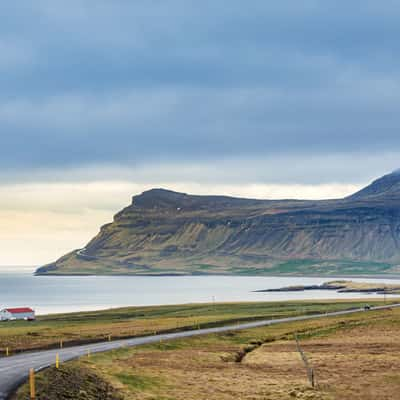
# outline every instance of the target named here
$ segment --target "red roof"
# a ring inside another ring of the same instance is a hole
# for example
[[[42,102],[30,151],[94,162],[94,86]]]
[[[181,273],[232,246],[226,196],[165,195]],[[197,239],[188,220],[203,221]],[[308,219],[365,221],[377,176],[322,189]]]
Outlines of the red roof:
[[[22,313],[29,313],[34,312],[31,308],[27,308],[28,307],[24,308],[7,308],[6,310],[11,313],[15,314]]]

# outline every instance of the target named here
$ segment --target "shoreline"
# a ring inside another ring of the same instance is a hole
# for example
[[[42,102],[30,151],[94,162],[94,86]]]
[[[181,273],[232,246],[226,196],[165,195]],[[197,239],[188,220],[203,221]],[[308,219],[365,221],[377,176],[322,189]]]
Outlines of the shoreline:
[[[354,303],[367,302],[379,304],[384,302],[384,297],[374,297],[368,296],[369,293],[365,293],[365,297],[361,296],[360,297],[346,298],[296,299],[268,300],[255,300],[233,301],[226,301],[214,302],[208,301],[180,303],[155,304],[139,305],[120,305],[108,307],[70,311],[66,311],[42,313],[36,313],[36,319],[33,323],[26,321],[8,321],[7,324],[14,323],[19,323],[34,324],[50,318],[67,317],[91,314],[117,313],[126,310],[142,310],[167,309],[173,307],[185,308],[194,306],[199,308],[204,307],[239,306],[269,304],[271,305],[278,304],[286,304],[311,305],[316,303],[323,304]],[[390,294],[385,302],[389,303],[400,299],[400,294]],[[0,326],[7,326],[1,324],[2,322],[6,323],[6,321],[0,321]],[[263,292],[262,291],[254,291],[256,292]]]
[[[98,277],[112,277],[116,276],[121,277],[211,277],[215,276],[238,277],[270,277],[279,278],[283,277],[292,278],[310,278],[333,279],[337,278],[344,279],[377,279],[381,280],[388,279],[400,279],[400,274],[350,274],[327,275],[315,274],[300,274],[302,275],[294,274],[228,274],[224,273],[218,274],[219,273],[212,274],[208,273],[190,274],[168,273],[162,274],[128,274],[124,273],[118,274],[119,273],[111,274],[96,274],[84,273],[78,274],[54,273],[38,274],[34,271],[31,275],[38,277],[44,277],[48,276],[57,277],[78,277],[80,276],[85,277],[89,276]]]

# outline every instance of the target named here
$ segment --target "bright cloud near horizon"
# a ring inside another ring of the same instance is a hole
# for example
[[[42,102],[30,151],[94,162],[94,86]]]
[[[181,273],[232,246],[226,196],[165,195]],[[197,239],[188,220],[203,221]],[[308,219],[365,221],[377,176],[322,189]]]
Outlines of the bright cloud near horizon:
[[[391,1],[347,1],[323,2],[314,0],[269,2],[257,0],[245,4],[238,0],[138,2],[95,0],[36,0],[4,3],[0,28],[0,118],[1,140],[0,175],[0,265],[39,265],[52,261],[70,250],[83,247],[116,212],[130,203],[132,196],[153,187],[162,187],[195,194],[220,194],[259,198],[340,198],[352,193],[376,178],[400,167],[400,109],[399,3]]]

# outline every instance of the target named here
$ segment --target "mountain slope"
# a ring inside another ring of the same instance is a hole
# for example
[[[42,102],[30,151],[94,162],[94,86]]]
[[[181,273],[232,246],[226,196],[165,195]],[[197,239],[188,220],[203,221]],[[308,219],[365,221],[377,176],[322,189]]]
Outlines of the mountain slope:
[[[397,170],[392,173],[384,176],[376,180],[370,185],[349,197],[349,198],[354,200],[359,199],[386,198],[387,201],[390,198],[398,199],[400,196],[400,170]]]
[[[325,273],[363,273],[370,270],[376,273],[397,272],[396,264],[400,262],[400,173],[396,172],[382,178],[354,195],[342,200],[312,201],[290,200],[274,201],[231,198],[224,196],[196,196],[159,189],[154,189],[133,197],[132,204],[117,214],[112,223],[102,227],[100,232],[85,248],[68,254],[57,261],[38,270],[38,274],[172,274],[227,273]]]

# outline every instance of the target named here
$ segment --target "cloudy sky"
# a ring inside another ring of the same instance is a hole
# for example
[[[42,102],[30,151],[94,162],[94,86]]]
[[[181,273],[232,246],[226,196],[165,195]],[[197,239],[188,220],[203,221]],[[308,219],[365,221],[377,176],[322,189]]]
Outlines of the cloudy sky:
[[[344,196],[356,190],[378,176],[400,167],[400,123],[400,4],[396,1],[357,1],[283,0],[276,2],[261,0],[163,0],[78,0],[22,0],[2,4],[0,31],[0,219],[0,265],[38,265],[49,262],[72,249],[82,247],[115,212],[129,203],[132,195],[152,187],[161,187],[196,193],[218,193],[261,198],[323,198]]]

